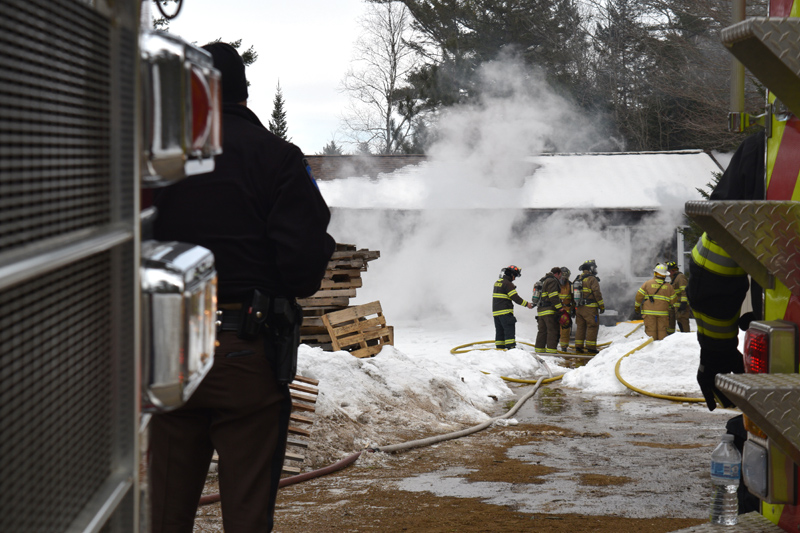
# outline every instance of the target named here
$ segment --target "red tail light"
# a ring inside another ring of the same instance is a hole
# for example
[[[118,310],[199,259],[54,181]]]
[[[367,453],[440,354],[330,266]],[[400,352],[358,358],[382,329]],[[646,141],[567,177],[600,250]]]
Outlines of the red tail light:
[[[744,364],[746,373],[767,373],[769,369],[769,333],[765,331],[761,331],[752,329],[748,329],[745,335],[744,348]]]
[[[199,70],[197,67],[191,67],[191,74],[192,130],[192,150],[201,151],[205,145],[211,128],[211,93],[210,88],[205,76]]]

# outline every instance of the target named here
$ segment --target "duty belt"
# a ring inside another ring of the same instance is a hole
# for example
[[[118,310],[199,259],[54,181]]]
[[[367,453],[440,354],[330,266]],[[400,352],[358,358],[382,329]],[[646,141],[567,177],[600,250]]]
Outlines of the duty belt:
[[[217,327],[217,332],[230,331],[238,331],[241,317],[241,304],[222,304],[217,311],[217,319],[216,323]]]

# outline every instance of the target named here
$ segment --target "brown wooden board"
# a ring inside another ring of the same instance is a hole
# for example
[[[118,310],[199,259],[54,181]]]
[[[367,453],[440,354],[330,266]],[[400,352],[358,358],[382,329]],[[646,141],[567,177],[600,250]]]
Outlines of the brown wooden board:
[[[387,327],[379,301],[366,304],[323,315],[322,319],[330,335],[333,350],[347,350],[356,357],[367,357],[377,354],[385,344],[393,344],[393,328]]]

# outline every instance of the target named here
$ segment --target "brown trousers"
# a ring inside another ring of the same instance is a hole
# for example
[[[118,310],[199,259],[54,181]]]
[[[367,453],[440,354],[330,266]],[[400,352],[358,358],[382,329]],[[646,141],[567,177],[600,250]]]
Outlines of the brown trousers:
[[[172,412],[154,416],[149,425],[149,479],[152,533],[191,533],[196,513],[213,452],[217,450],[219,457],[219,481],[224,531],[228,533],[268,532],[272,530],[275,502],[285,452],[291,400],[287,386],[278,384],[265,354],[263,339],[245,341],[238,339],[234,332],[223,332],[218,336],[220,344],[216,351],[214,365],[186,405]]]
[[[568,328],[560,327],[560,346],[562,351],[566,351],[569,345],[570,338],[572,329],[572,321],[570,321],[570,325]]]
[[[597,308],[586,306],[579,306],[576,311],[576,328],[575,345],[576,349],[581,349],[585,348],[591,351],[597,351],[597,338],[599,327],[599,314]]]
[[[690,325],[689,320],[690,312],[688,308],[683,311],[679,311],[673,308],[671,308],[669,312],[669,322],[667,330],[669,334],[675,332],[676,320],[681,332],[690,332]]]
[[[643,315],[643,320],[646,334],[656,340],[663,340],[667,335],[668,316]]]
[[[555,314],[551,314],[540,317],[537,317],[538,332],[535,344],[536,352],[539,353],[556,354],[557,350],[560,333],[560,327]]]

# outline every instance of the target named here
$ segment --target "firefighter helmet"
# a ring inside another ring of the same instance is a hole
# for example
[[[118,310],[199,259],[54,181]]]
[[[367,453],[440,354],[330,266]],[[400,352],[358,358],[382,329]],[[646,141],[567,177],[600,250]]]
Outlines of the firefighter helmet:
[[[669,261],[671,262],[667,262],[666,265],[667,270],[671,271],[672,270],[678,270],[678,266],[676,262],[674,261]]]
[[[582,271],[590,271],[593,275],[597,273],[597,266],[595,260],[591,259],[593,260],[587,260],[578,268]]]
[[[569,279],[571,275],[571,272],[567,267],[563,266],[565,267],[561,267],[562,277],[562,279]]]
[[[663,264],[659,263],[654,269],[654,273],[659,277],[664,278],[667,276],[667,266]]]
[[[514,265],[511,265],[503,269],[503,274],[518,278],[521,277],[521,269]]]

